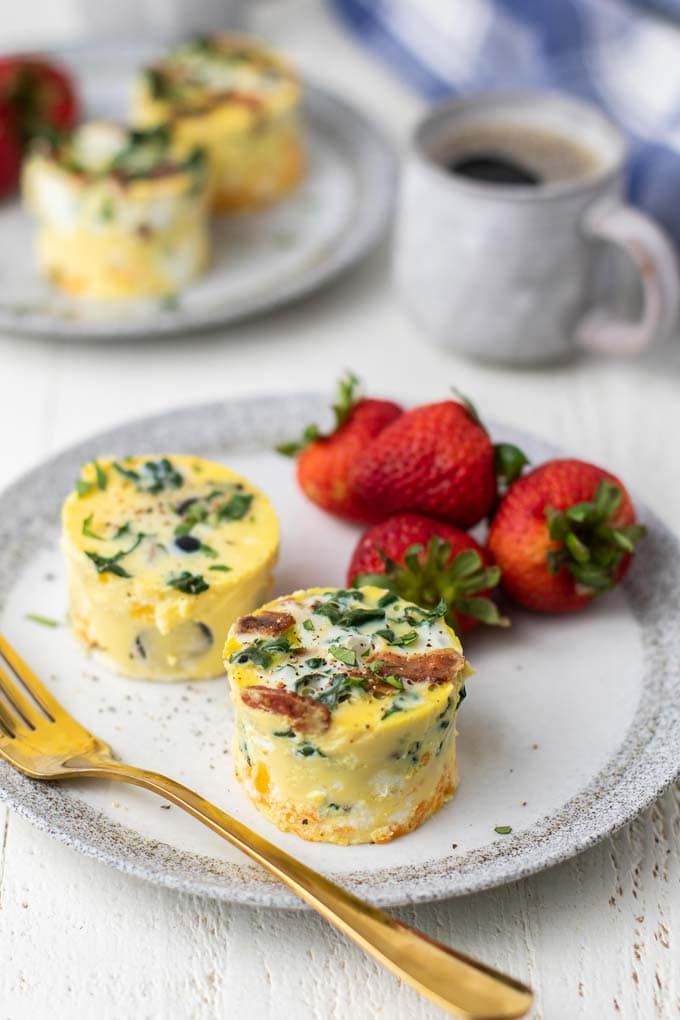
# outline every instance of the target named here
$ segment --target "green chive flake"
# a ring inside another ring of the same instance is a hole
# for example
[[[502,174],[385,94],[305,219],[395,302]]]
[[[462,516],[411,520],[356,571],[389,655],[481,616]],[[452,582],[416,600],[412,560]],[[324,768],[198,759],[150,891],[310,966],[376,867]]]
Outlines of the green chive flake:
[[[392,703],[383,713],[381,717],[381,721],[387,719],[392,715],[404,711],[405,709],[404,705],[400,703],[399,698],[395,697],[394,701]]]
[[[100,466],[96,460],[93,460],[93,465],[95,470],[96,480],[96,484],[101,491],[105,491],[107,486],[107,476],[104,470]]]
[[[217,516],[219,521],[229,520],[234,521],[243,519],[249,511],[254,498],[253,494],[249,494],[236,492],[231,497],[228,503],[221,507],[217,512]]]
[[[83,479],[78,479],[75,484],[76,492],[79,498],[82,498],[91,492],[94,487],[94,484]]]
[[[104,537],[94,532],[91,527],[94,514],[90,513],[84,520],[82,526],[82,534],[87,537],[100,541],[105,541]]]
[[[256,638],[250,646],[243,647],[232,654],[229,661],[244,664],[250,662],[265,669],[271,665],[273,655],[277,653],[284,653],[290,651],[290,643],[287,638],[281,636],[271,639]]]
[[[296,750],[296,754],[303,757],[308,757],[314,755],[324,758],[328,756],[318,748],[308,743],[304,743]]]
[[[25,619],[29,620],[47,627],[54,628],[59,627],[59,622],[56,620],[39,614],[31,613],[25,614]]]
[[[209,585],[200,574],[194,575],[187,571],[183,571],[178,574],[170,576],[167,580],[167,585],[185,594],[198,595],[209,589]]]
[[[109,573],[122,578],[129,578],[131,575],[120,565],[119,561],[125,553],[121,552],[111,557],[104,557],[93,551],[85,551],[85,555],[91,560],[99,574]]]

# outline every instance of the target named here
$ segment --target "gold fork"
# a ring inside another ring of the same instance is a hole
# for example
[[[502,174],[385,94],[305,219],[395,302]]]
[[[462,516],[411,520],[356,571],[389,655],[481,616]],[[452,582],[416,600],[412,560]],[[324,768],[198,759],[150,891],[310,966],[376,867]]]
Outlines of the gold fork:
[[[178,805],[271,872],[313,908],[377,960],[450,1013],[471,1020],[508,1020],[525,1016],[532,1003],[532,993],[526,986],[427,937],[341,888],[252,831],[195,792],[169,778],[115,760],[111,748],[72,718],[48,691],[9,643],[0,636],[0,655],[21,683],[20,687],[0,661],[0,756],[32,779],[99,778],[133,784],[159,794]]]

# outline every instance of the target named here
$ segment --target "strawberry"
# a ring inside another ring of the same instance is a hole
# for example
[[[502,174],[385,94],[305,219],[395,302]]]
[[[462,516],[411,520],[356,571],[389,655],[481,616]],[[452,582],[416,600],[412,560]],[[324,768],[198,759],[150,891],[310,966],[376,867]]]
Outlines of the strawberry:
[[[402,414],[402,409],[396,404],[389,401],[361,398],[358,394],[359,383],[356,377],[350,374],[340,381],[338,399],[334,406],[335,430],[326,436],[314,424],[306,428],[301,442],[285,443],[277,447],[278,452],[291,456],[297,456],[297,474],[298,482],[305,495],[324,510],[350,520],[370,523],[378,519],[373,510],[354,490],[349,480],[351,466],[366,446],[390,423]]]
[[[60,68],[40,58],[21,56],[0,58],[0,196],[5,195],[15,187],[19,179],[22,151],[36,134],[70,128],[75,122],[78,112],[78,102],[69,76]]]
[[[491,555],[501,568],[504,588],[515,601],[533,610],[555,613],[575,611],[588,605],[593,598],[613,588],[622,578],[628,568],[636,544],[645,532],[638,524],[630,497],[621,481],[599,467],[574,459],[559,459],[545,463],[514,483],[501,502],[490,529],[487,545]]]
[[[385,588],[426,609],[431,609],[444,602],[448,622],[460,633],[469,631],[480,621],[488,624],[505,625],[509,622],[499,615],[498,609],[489,596],[489,590],[499,584],[500,570],[489,564],[487,553],[470,535],[451,526],[421,515],[406,513],[391,517],[365,532],[355,550],[349,567],[347,579],[348,586],[370,584]]]
[[[21,149],[14,110],[8,103],[0,98],[0,196],[3,196],[13,189],[18,181],[21,163]]]
[[[34,135],[48,131],[64,131],[74,126],[79,113],[79,105],[75,89],[69,74],[62,68],[42,58],[33,56],[12,56],[0,58],[0,96],[15,109],[23,145],[29,142]]]
[[[351,469],[350,484],[360,497],[379,515],[385,516],[404,511],[411,511],[436,517],[462,528],[469,528],[491,512],[497,497],[497,472],[510,481],[518,475],[527,460],[521,452],[509,444],[494,445],[471,405],[467,401],[448,400],[418,407],[405,413],[385,428],[375,440],[362,451]]]

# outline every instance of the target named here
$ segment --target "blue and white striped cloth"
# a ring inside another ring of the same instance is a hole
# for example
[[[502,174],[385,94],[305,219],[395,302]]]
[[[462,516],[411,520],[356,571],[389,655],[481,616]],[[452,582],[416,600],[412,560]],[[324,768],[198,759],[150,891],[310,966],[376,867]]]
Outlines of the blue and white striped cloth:
[[[391,63],[402,76],[432,101],[451,95],[515,87],[560,89],[600,106],[623,130],[631,142],[629,197],[661,221],[680,246],[680,0],[447,0],[330,0],[343,19],[372,50]]]

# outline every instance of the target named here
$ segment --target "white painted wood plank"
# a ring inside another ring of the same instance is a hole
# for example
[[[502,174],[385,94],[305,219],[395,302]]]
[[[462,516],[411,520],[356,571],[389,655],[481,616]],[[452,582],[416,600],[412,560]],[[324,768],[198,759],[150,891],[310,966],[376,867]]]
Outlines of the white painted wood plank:
[[[17,1004],[16,1017],[42,1015],[51,1002],[67,1001],[76,1016],[96,1002],[101,1020],[128,1015],[141,1006],[149,1016],[279,1017],[293,1007],[301,1020],[350,1017],[366,1020],[385,1014],[398,1020],[434,1020],[442,1014],[388,975],[313,915],[230,907],[156,889],[106,869],[37,834],[19,819],[10,830],[9,867],[3,887],[0,933],[4,964],[0,972],[0,1002]],[[675,1017],[678,1010],[677,918],[680,875],[678,848],[680,795],[676,789],[631,827],[572,862],[524,882],[464,900],[400,910],[399,916],[431,934],[534,983],[541,993],[534,1017]],[[30,978],[36,967],[38,945],[50,984]]]
[[[45,341],[12,339],[0,337],[0,449],[1,457],[0,478],[4,486],[42,456],[47,451],[55,407],[56,393],[55,376],[60,354],[58,346]]]

